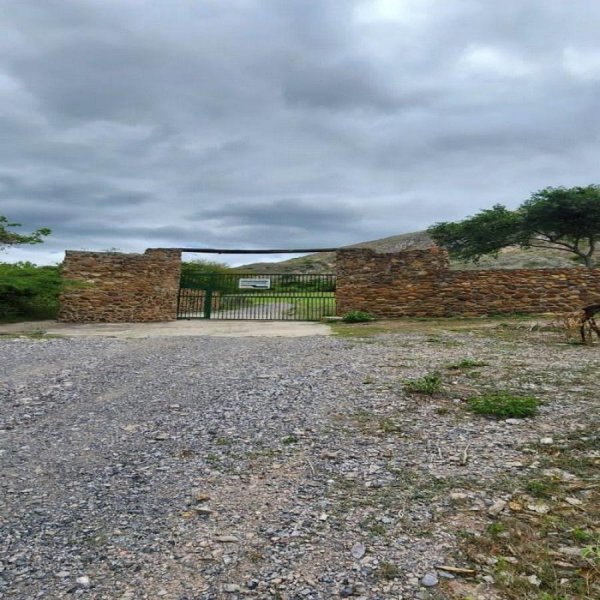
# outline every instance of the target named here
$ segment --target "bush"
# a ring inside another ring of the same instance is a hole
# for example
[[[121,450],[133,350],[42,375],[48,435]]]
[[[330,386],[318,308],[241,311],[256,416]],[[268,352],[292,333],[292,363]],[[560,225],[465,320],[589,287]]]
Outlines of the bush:
[[[418,393],[432,395],[441,390],[442,380],[440,373],[435,372],[416,379],[404,381],[404,390],[410,393]]]
[[[0,318],[54,318],[57,312],[59,295],[62,288],[62,282],[59,267],[55,266],[40,267],[27,262],[21,262],[12,264],[0,263]]]
[[[367,322],[375,320],[374,316],[367,312],[358,310],[356,310],[347,312],[342,318],[342,321],[346,323],[356,323]]]
[[[540,402],[533,396],[522,396],[516,395],[506,392],[493,392],[477,397],[473,397],[468,400],[468,406],[469,410],[481,415],[500,418],[523,418],[535,415]]]

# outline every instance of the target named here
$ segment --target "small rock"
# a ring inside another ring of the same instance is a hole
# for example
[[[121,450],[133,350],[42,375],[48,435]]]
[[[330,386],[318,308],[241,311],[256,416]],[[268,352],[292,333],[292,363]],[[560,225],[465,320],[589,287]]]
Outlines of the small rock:
[[[438,577],[436,572],[429,572],[425,574],[425,575],[421,580],[421,584],[425,587],[432,587],[436,586],[439,582]]]
[[[163,441],[169,439],[169,435],[163,432],[159,432],[155,434],[154,435],[154,439],[158,441]]]
[[[465,493],[461,492],[453,492],[451,493],[450,494],[450,499],[455,502],[459,502],[467,500],[469,496]]]
[[[528,504],[527,509],[536,513],[541,514],[546,514],[549,512],[550,508],[548,505],[542,502],[538,502],[536,503]]]
[[[509,418],[504,420],[504,422],[511,425],[516,425],[521,423],[522,421],[521,419]]]
[[[564,555],[570,556],[573,557],[580,557],[581,555],[581,549],[576,547],[571,547],[559,546],[558,548],[558,552]]]
[[[530,583],[535,586],[539,586],[541,584],[541,580],[535,575],[531,575],[525,578]]]
[[[65,578],[69,577],[71,573],[70,572],[65,570],[62,570],[58,572],[54,575],[58,578]]]
[[[240,586],[235,584],[224,584],[223,587],[223,591],[227,593],[235,593],[240,591]]]
[[[507,506],[507,502],[503,500],[498,500],[488,509],[488,513],[493,516],[495,516],[499,514]]]
[[[583,502],[579,499],[575,497],[565,497],[565,502],[573,506],[579,506],[583,504]]]
[[[439,573],[439,576],[443,578],[450,579],[450,580],[455,579],[455,575],[449,572],[446,572],[441,570]]]
[[[210,509],[205,507],[197,507],[194,509],[196,513],[197,514],[201,516],[207,516],[212,514],[213,510]]]
[[[76,583],[82,587],[87,588],[90,586],[90,578],[87,576],[81,576],[76,578]]]
[[[540,439],[540,444],[543,445],[552,445],[554,441],[553,438],[549,437],[545,437]]]
[[[239,543],[239,539],[237,537],[230,535],[221,535],[223,536],[219,536],[215,537],[215,541],[223,543]]]
[[[365,554],[366,553],[366,549],[365,545],[359,542],[354,544],[351,550],[351,553],[354,558],[358,560],[362,558]]]

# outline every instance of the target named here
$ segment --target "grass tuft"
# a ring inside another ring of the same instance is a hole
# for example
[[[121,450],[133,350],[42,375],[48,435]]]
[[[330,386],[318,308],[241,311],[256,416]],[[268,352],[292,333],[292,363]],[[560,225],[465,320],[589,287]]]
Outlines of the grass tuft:
[[[508,392],[500,391],[485,394],[481,396],[470,398],[468,401],[468,407],[471,411],[484,416],[500,418],[523,418],[533,416],[537,413],[539,402],[535,397],[515,395]]]
[[[410,393],[426,394],[431,396],[440,391],[442,386],[442,380],[441,376],[438,372],[434,372],[417,379],[407,380],[404,383],[404,390]]]

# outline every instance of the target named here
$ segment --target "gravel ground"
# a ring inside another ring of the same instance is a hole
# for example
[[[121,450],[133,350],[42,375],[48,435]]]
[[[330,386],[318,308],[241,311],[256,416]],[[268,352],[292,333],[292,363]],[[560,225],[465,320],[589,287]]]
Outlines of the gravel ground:
[[[520,476],[538,468],[529,444],[598,422],[598,398],[594,387],[600,361],[599,349],[554,344],[550,351],[539,339],[518,333],[509,337],[445,331],[438,335],[408,333],[366,338],[167,338],[123,340],[93,338],[32,340],[24,338],[0,340],[0,598],[196,599],[241,598],[323,599],[330,598],[451,598],[452,575],[439,566],[462,566],[456,550],[460,532],[482,527],[490,510],[505,498],[495,485],[499,478]],[[474,387],[500,384],[539,395],[545,402],[538,417],[517,421],[491,421],[464,411],[464,399]],[[435,370],[444,372],[445,392],[430,399],[403,392],[402,380]],[[469,357],[489,364],[466,374],[448,370],[447,365]]]

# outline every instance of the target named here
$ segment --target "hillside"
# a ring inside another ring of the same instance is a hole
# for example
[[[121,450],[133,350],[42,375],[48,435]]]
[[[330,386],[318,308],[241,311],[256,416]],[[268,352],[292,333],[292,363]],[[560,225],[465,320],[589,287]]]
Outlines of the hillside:
[[[515,247],[509,247],[501,251],[497,259],[492,257],[484,257],[477,263],[451,260],[451,269],[459,270],[538,268],[569,268],[579,266],[572,258],[572,254],[558,250],[537,248],[526,250]],[[334,271],[335,253],[317,253],[278,262],[270,262],[254,263],[237,268],[242,271],[268,274],[273,273],[330,273]],[[359,247],[371,248],[379,252],[396,252],[409,249],[422,249],[432,246],[433,242],[425,231],[403,234],[355,244],[347,247]]]

